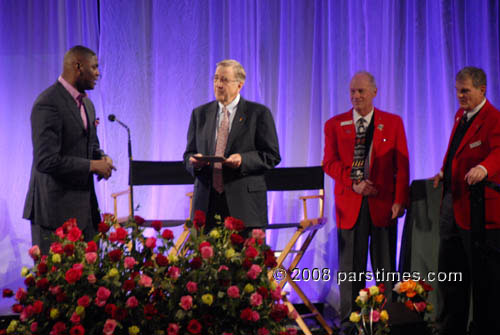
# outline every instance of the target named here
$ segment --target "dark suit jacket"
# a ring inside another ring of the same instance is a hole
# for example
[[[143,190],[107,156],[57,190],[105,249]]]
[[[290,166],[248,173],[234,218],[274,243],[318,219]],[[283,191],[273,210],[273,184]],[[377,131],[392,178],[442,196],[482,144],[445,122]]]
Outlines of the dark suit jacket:
[[[369,206],[371,218],[374,225],[380,227],[388,226],[397,222],[391,219],[393,203],[407,204],[409,188],[409,164],[407,143],[402,120],[399,116],[385,112],[375,108],[373,116],[374,120],[374,130],[372,144],[372,150],[370,158],[369,180],[373,182],[378,192],[377,196],[368,197]],[[325,143],[323,165],[324,171],[335,180],[335,187],[334,191],[337,223],[337,227],[343,229],[351,229],[355,224],[360,210],[363,196],[353,191],[350,175],[353,161],[356,132],[351,108],[348,112],[333,117],[325,123]]]
[[[79,109],[71,95],[60,83],[56,83],[41,93],[34,103],[31,116],[33,159],[30,182],[25,204],[23,217],[45,228],[54,229],[60,226],[69,218],[76,218],[78,226],[83,229],[92,224],[96,227],[99,222],[99,216],[94,188],[93,176],[90,172],[90,159],[101,159],[103,153],[99,147],[95,124],[95,110],[91,101],[87,97],[83,100],[86,108],[88,124],[87,131],[84,128]]]
[[[486,103],[477,115],[472,122],[460,144],[452,160],[452,181],[451,186],[453,202],[454,216],[457,223],[462,229],[470,230],[470,190],[464,179],[467,172],[473,167],[477,165],[482,165],[487,169],[488,173],[487,179],[500,184],[500,113],[488,100]],[[485,203],[486,229],[500,229],[500,216],[498,215],[500,206],[500,194],[489,188],[485,188]],[[460,108],[455,115],[455,123],[450,138],[447,151],[443,164],[443,169],[451,142],[464,111]]]
[[[223,168],[224,188],[230,215],[241,220],[249,227],[265,226],[267,222],[267,189],[263,172],[276,166],[280,161],[278,140],[275,125],[271,112],[266,106],[240,98],[229,136],[224,156],[227,157],[237,152],[242,155],[242,163],[239,169]],[[193,205],[193,210],[208,211],[210,190],[212,186],[212,167],[208,166],[198,170],[194,169],[189,163],[189,158],[196,153],[200,153],[204,155],[214,155],[216,143],[215,136],[218,107],[217,100],[193,109],[188,132],[186,149],[184,155],[184,161],[188,170],[195,178]]]

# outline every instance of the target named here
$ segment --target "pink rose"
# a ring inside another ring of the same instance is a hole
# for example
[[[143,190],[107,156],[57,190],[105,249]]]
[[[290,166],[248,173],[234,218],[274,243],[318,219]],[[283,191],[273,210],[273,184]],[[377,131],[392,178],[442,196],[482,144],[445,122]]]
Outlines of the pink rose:
[[[85,258],[88,264],[92,264],[96,262],[97,258],[97,253],[95,252],[89,252],[85,254]]]
[[[280,300],[281,298],[281,291],[282,291],[280,286],[277,286],[275,290],[271,291],[271,297],[275,300]]]
[[[142,274],[140,277],[138,284],[141,286],[146,287],[151,287],[152,285],[152,278],[146,275]]]
[[[95,304],[100,307],[104,306],[111,293],[112,292],[108,289],[102,286],[101,285],[98,290],[96,295]]]
[[[259,293],[255,292],[250,297],[250,303],[251,305],[256,307],[261,305],[263,300],[262,296]]]
[[[180,275],[180,269],[178,267],[172,266],[171,266],[168,271],[168,275],[173,279],[176,280]]]
[[[80,323],[81,319],[81,318],[78,314],[74,313],[73,313],[70,319],[71,322],[75,324],[76,324]]]
[[[247,273],[247,277],[253,280],[255,280],[262,271],[261,267],[259,265],[253,264],[250,268],[248,272]]]
[[[180,307],[186,311],[190,309],[192,306],[192,297],[188,295],[186,296],[182,296],[180,302]]]
[[[62,288],[58,285],[54,287],[50,287],[49,290],[52,293],[50,294],[56,295],[60,294],[62,292]]]
[[[145,242],[146,247],[152,249],[156,247],[156,238],[152,237],[148,237],[150,238],[147,238],[146,243]]]
[[[132,257],[125,257],[124,262],[124,264],[125,268],[130,269],[131,269],[137,264],[136,260]]]
[[[192,281],[189,281],[186,285],[186,287],[189,293],[191,293],[191,294],[196,292],[197,290],[197,283]]]
[[[33,322],[30,327],[30,329],[32,333],[36,333],[38,329],[38,324],[37,322]]]
[[[95,275],[93,274],[89,274],[87,277],[87,281],[91,284],[95,284],[97,280]]]
[[[372,316],[373,322],[378,322],[380,318],[380,314],[378,310],[373,310],[372,312]]]
[[[230,269],[225,265],[221,265],[218,270],[218,272],[224,271],[223,270],[227,271]]]
[[[426,308],[426,303],[422,301],[420,302],[415,303],[415,308],[417,312],[423,312]]]
[[[269,335],[269,330],[268,330],[264,327],[260,328],[259,327],[257,334],[260,335]]]
[[[266,235],[264,231],[261,229],[253,229],[252,232],[252,237],[256,239],[265,239]]]
[[[256,311],[252,311],[252,321],[256,322],[257,321],[260,319],[260,316],[258,312]]]
[[[210,246],[206,246],[202,248],[201,247],[201,252],[202,258],[207,259],[213,257],[213,248]]]
[[[20,320],[23,322],[27,321],[28,319],[32,317],[34,313],[33,314],[33,309],[32,305],[27,305],[23,310],[20,315]]]
[[[30,257],[34,260],[37,260],[40,256],[40,247],[39,249],[38,245],[34,245],[29,249],[29,253]]]
[[[19,288],[16,293],[15,298],[16,300],[20,301],[24,300],[27,296],[27,291],[23,288]]]
[[[104,325],[103,332],[104,335],[113,335],[114,330],[115,330],[117,323],[115,320],[111,319],[107,319]]]
[[[178,325],[174,323],[170,323],[168,326],[167,333],[167,335],[178,335],[179,327]]]
[[[239,298],[240,292],[239,293],[239,288],[237,286],[233,285],[234,286],[230,286],[227,290],[227,293],[230,298]]]
[[[138,301],[135,296],[132,296],[128,298],[126,302],[126,307],[130,308],[134,308],[138,306]]]

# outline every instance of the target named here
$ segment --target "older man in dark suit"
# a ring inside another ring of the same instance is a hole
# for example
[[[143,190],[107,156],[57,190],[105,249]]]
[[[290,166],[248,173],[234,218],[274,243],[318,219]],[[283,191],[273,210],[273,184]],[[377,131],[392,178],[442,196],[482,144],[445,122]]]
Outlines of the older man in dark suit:
[[[25,204],[23,217],[31,221],[33,245],[38,245],[43,253],[48,253],[51,242],[51,234],[68,219],[75,218],[87,241],[95,235],[97,225],[100,220],[95,192],[93,174],[108,180],[114,167],[112,161],[100,148],[96,132],[96,119],[94,106],[85,94],[85,90],[93,89],[99,76],[97,56],[92,50],[82,46],[75,46],[65,54],[62,74],[55,83],[39,95],[33,106],[31,117],[33,152],[33,162],[30,182]]]
[[[194,199],[193,209],[206,211],[208,229],[215,225],[214,215],[218,213],[222,217],[231,216],[243,220],[247,227],[264,227],[267,223],[267,199],[264,172],[280,163],[278,139],[272,114],[266,106],[243,99],[239,93],[245,82],[246,74],[240,63],[234,60],[225,60],[218,63],[213,80],[216,100],[198,107],[193,110],[189,127],[184,158],[187,169],[195,176]],[[204,159],[206,155],[225,157],[223,162],[211,162]]]

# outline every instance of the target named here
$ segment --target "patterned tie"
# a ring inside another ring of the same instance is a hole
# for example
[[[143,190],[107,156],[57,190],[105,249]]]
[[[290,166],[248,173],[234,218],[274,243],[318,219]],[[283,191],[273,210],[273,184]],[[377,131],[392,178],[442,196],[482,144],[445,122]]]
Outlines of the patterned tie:
[[[222,110],[223,114],[222,120],[218,129],[215,156],[224,156],[224,154],[228,138],[229,130],[229,113],[225,106]],[[224,189],[222,170],[222,162],[216,162],[213,166],[213,188],[219,193],[223,193]]]
[[[359,181],[364,178],[365,154],[366,129],[365,124],[366,120],[364,118],[360,118],[356,123],[357,125],[356,138],[354,150],[354,156],[352,165],[351,176],[350,176],[352,180]]]
[[[84,127],[85,130],[87,130],[87,118],[83,101],[84,96],[85,95],[81,94],[77,97],[78,105],[79,110],[80,108],[80,112]]]

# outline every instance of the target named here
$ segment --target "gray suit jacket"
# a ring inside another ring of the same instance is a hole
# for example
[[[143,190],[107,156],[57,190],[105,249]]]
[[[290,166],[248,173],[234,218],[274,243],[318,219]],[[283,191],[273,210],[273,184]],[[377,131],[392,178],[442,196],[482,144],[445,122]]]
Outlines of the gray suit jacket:
[[[263,172],[276,166],[281,160],[276,130],[272,114],[266,106],[240,98],[229,136],[224,156],[227,157],[237,152],[242,155],[242,163],[239,169],[223,168],[224,188],[230,215],[241,220],[249,227],[261,227],[267,225],[267,189]],[[214,155],[216,143],[215,136],[218,107],[217,100],[193,109],[188,132],[186,149],[184,155],[184,160],[187,169],[195,178],[193,205],[193,210],[207,211],[209,202],[210,189],[212,185],[212,170],[211,165],[196,171],[189,163],[189,158],[196,153],[201,153],[205,155]]]
[[[93,176],[90,172],[90,159],[99,159],[105,154],[100,150],[95,125],[95,109],[89,98],[83,99],[87,113],[88,127],[85,131],[79,109],[71,95],[60,83],[56,82],[38,96],[32,109],[31,120],[33,152],[33,160],[30,183],[25,203],[23,217],[32,221],[32,223],[49,229],[55,229],[63,224],[68,218],[76,218],[78,226],[83,230],[90,225],[96,227],[99,222],[99,216],[94,186]]]

